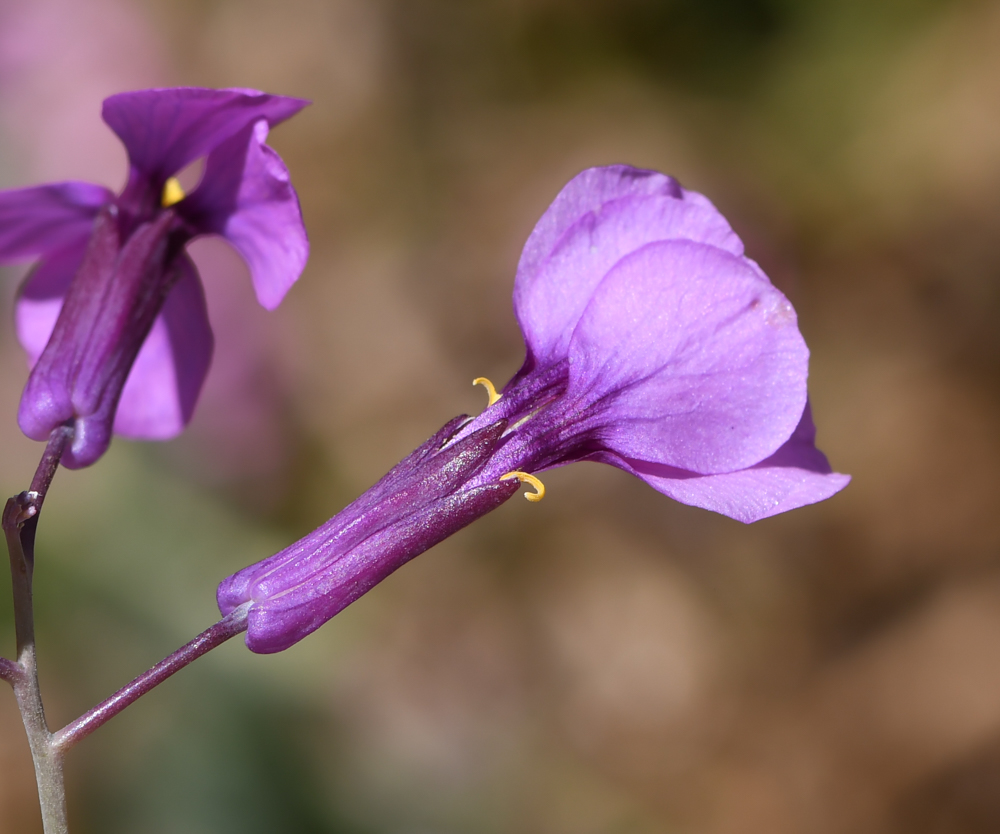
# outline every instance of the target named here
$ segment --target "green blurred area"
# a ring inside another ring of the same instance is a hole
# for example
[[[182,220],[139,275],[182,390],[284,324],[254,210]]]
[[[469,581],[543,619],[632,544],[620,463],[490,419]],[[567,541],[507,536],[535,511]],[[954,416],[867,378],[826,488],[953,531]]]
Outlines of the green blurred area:
[[[674,0],[6,0],[0,3],[0,186],[76,177],[121,185],[125,158],[99,119],[99,100],[117,90],[172,84],[251,87],[311,98],[314,105],[271,135],[299,190],[314,252],[305,275],[276,313],[256,309],[247,278],[231,254],[207,244],[199,253],[218,345],[215,366],[189,432],[167,445],[116,443],[93,469],[59,473],[39,529],[37,583],[42,682],[51,723],[61,725],[215,621],[214,586],[231,571],[280,549],[332,515],[452,416],[484,407],[473,376],[504,382],[523,358],[509,300],[519,248],[556,191],[581,168],[620,161],[665,171],[714,200],[795,307],[812,352],[810,387],[821,447],[854,482],[832,501],[747,527],[670,501],[621,472],[589,464],[549,473],[544,503],[512,502],[400,571],[307,640],[279,656],[255,657],[235,640],[185,670],[74,750],[69,759],[71,821],[79,834],[246,832],[834,834],[994,832],[1000,827],[1000,440],[1000,3],[983,0]],[[19,435],[13,418],[26,369],[10,325],[0,328],[0,483],[9,495],[25,487],[42,449]],[[27,749],[11,695],[0,694],[0,810],[3,834],[39,830]],[[9,322],[19,270],[6,269],[3,322]],[[3,646],[13,651],[8,602],[0,606]]]

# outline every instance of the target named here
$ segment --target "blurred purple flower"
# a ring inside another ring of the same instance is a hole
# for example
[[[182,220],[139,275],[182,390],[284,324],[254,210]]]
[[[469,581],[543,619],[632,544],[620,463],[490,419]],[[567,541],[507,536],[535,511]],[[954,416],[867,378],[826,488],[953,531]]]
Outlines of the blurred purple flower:
[[[587,170],[568,183],[536,226],[524,249],[515,281],[514,307],[528,349],[524,365],[479,417],[455,419],[340,514],[291,547],[224,580],[217,597],[223,614],[249,603],[247,645],[256,652],[277,652],[301,639],[411,558],[507,500],[521,481],[534,482],[533,474],[574,461],[595,460],[623,468],[680,502],[707,508],[746,523],[828,498],[848,484],[848,476],[834,473],[816,447],[806,388],[808,353],[790,303],[744,253],[742,243],[710,201],[664,175],[623,166]]]
[[[242,89],[170,88],[117,94],[104,101],[103,118],[125,145],[130,163],[128,182],[119,196],[98,185],[72,181],[0,193],[0,261],[41,258],[21,289],[16,308],[17,333],[34,366],[21,398],[18,421],[26,436],[44,441],[56,426],[72,422],[75,437],[62,462],[72,469],[90,465],[106,451],[113,431],[138,439],[166,439],[179,433],[190,418],[210,363],[213,341],[199,275],[183,248],[195,235],[216,234],[228,240],[248,263],[259,303],[274,309],[301,273],[309,253],[297,197],[283,161],[265,143],[269,128],[297,113],[307,101]],[[174,175],[204,157],[204,172],[195,190],[185,195]]]

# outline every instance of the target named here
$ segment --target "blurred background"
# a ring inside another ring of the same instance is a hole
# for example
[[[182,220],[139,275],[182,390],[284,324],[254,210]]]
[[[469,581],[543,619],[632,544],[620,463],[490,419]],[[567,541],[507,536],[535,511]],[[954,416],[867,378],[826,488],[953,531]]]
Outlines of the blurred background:
[[[0,0],[0,187],[70,178],[122,186],[125,154],[99,117],[101,98],[121,90],[177,84],[251,87],[313,99],[313,105],[270,136],[298,187],[313,248],[306,274],[274,314],[258,309],[240,259],[213,240],[196,243],[217,340],[216,361],[189,432],[171,444],[116,442],[97,467],[59,474],[39,528],[37,583],[42,682],[51,724],[61,726],[217,619],[213,592],[220,578],[283,547],[332,515],[452,416],[485,406],[475,375],[506,381],[523,357],[509,299],[519,248],[558,189],[584,166],[621,162],[663,170],[712,198],[795,307],[812,352],[811,389],[821,448],[854,483],[831,501],[749,526],[672,502],[621,471],[588,463],[548,474],[549,497],[537,507],[518,499],[411,563],[305,641],[279,656],[252,656],[238,639],[203,658],[75,749],[69,757],[70,812],[75,833],[754,834],[997,832],[1000,828],[1000,328],[1000,2],[979,0]],[[12,330],[12,299],[24,269],[5,269],[0,294],[0,486],[10,495],[26,487],[42,449],[19,434],[14,416],[27,369]],[[11,834],[41,830],[27,748],[11,693],[0,690],[0,831]],[[0,639],[13,652],[8,580],[1,578]]]

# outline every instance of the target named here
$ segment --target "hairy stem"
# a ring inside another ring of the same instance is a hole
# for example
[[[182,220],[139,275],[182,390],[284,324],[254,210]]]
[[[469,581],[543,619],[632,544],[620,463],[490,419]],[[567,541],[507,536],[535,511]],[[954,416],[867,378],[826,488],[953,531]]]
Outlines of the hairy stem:
[[[52,736],[52,748],[61,754],[123,710],[139,698],[202,655],[247,629],[247,604],[238,608],[146,672]]]
[[[29,490],[9,499],[3,511],[2,525],[9,553],[12,583],[17,657],[16,664],[6,659],[0,668],[0,676],[12,684],[27,736],[34,764],[44,830],[45,834],[67,834],[65,794],[61,752],[52,745],[52,737],[46,721],[38,681],[33,612],[32,585],[35,535],[39,513],[65,447],[72,435],[72,428],[64,426],[53,430]]]
[[[19,664],[24,672],[23,678],[14,684],[14,691],[28,739],[35,770],[44,834],[68,834],[62,755],[52,744],[52,736],[47,725],[38,683],[35,648],[32,644],[19,655]]]

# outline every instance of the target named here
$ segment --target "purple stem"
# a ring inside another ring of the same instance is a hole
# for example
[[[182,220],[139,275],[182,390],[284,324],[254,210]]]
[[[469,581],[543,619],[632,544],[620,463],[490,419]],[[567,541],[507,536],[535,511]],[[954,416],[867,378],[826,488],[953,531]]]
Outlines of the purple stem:
[[[123,710],[139,698],[202,655],[238,634],[246,630],[249,604],[238,608],[130,683],[80,717],[52,735],[52,748],[61,754]]]
[[[8,500],[3,516],[3,526],[11,559],[18,659],[25,647],[34,642],[33,608],[31,587],[34,562],[34,545],[39,514],[67,443],[72,439],[73,429],[69,426],[60,426],[53,430],[28,490]]]
[[[73,428],[68,425],[62,425],[53,430],[30,486],[29,491],[36,494],[35,504],[39,510],[57,469],[66,445],[73,435]]]
[[[47,445],[28,490],[8,499],[3,512],[2,526],[7,542],[10,559],[18,662],[24,667],[24,652],[34,650],[34,633],[32,591],[32,578],[34,562],[34,545],[38,516],[66,445],[73,435],[72,427],[60,426],[53,430]]]

